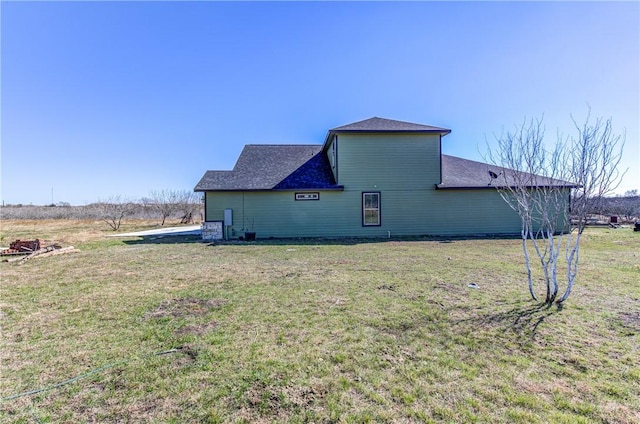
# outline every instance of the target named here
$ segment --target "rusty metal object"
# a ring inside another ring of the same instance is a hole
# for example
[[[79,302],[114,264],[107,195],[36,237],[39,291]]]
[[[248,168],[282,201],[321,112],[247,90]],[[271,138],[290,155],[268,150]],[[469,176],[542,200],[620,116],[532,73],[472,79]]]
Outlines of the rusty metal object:
[[[11,242],[9,248],[4,250],[0,251],[0,255],[5,255],[28,254],[33,253],[41,248],[41,244],[39,238],[34,240],[16,240],[13,242]]]

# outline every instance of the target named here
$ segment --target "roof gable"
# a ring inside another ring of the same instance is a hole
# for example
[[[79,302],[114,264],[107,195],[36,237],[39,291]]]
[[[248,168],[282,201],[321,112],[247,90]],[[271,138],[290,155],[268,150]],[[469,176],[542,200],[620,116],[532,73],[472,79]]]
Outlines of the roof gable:
[[[337,188],[330,165],[323,152],[320,151],[273,188],[277,190],[282,189],[320,189]]]
[[[322,145],[246,145],[240,155],[232,171],[207,171],[195,188],[194,191],[224,191],[292,189],[337,188],[326,157],[321,153]]]
[[[270,189],[291,174],[303,164],[318,153],[320,147],[316,145],[246,145],[243,150],[233,170],[237,174],[242,175],[247,182],[251,181],[250,187],[255,187],[255,189]]]

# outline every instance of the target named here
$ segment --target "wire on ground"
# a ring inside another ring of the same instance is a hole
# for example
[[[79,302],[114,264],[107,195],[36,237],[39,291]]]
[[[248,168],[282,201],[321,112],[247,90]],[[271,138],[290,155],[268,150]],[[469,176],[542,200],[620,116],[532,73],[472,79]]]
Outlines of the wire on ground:
[[[159,356],[182,351],[183,347],[179,347],[153,353],[143,356],[126,360],[111,363],[90,371],[84,373],[77,376],[48,387],[36,389],[12,395],[4,398],[0,398],[0,402],[7,401],[48,391],[55,389],[82,379],[90,375],[95,374],[110,368],[128,363],[136,360],[140,360],[155,356]]]

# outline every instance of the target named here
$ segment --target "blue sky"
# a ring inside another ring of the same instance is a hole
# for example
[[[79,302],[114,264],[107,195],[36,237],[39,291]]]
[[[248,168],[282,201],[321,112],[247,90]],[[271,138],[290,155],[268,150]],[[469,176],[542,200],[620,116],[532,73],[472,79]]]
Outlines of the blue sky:
[[[478,160],[502,130],[543,114],[549,139],[554,142],[557,131],[571,132],[571,113],[580,123],[591,106],[592,116],[612,117],[615,131],[627,133],[623,167],[629,169],[619,191],[640,189],[640,4],[636,2],[472,2],[371,2],[258,2],[1,2],[1,82],[2,202],[42,204],[64,202],[83,205],[118,194],[135,200],[159,189],[192,189],[206,170],[231,170],[245,143],[322,144],[328,129],[375,116],[450,128],[453,132],[443,139],[443,153]]]

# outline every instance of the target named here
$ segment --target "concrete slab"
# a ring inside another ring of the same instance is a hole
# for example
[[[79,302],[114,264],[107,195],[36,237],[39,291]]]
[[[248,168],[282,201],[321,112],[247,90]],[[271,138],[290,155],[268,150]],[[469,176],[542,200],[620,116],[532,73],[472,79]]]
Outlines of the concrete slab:
[[[131,237],[138,236],[142,237],[147,236],[166,236],[189,235],[201,235],[201,225],[190,225],[192,226],[172,227],[168,227],[142,231],[134,232],[113,234],[109,234],[108,237]]]

